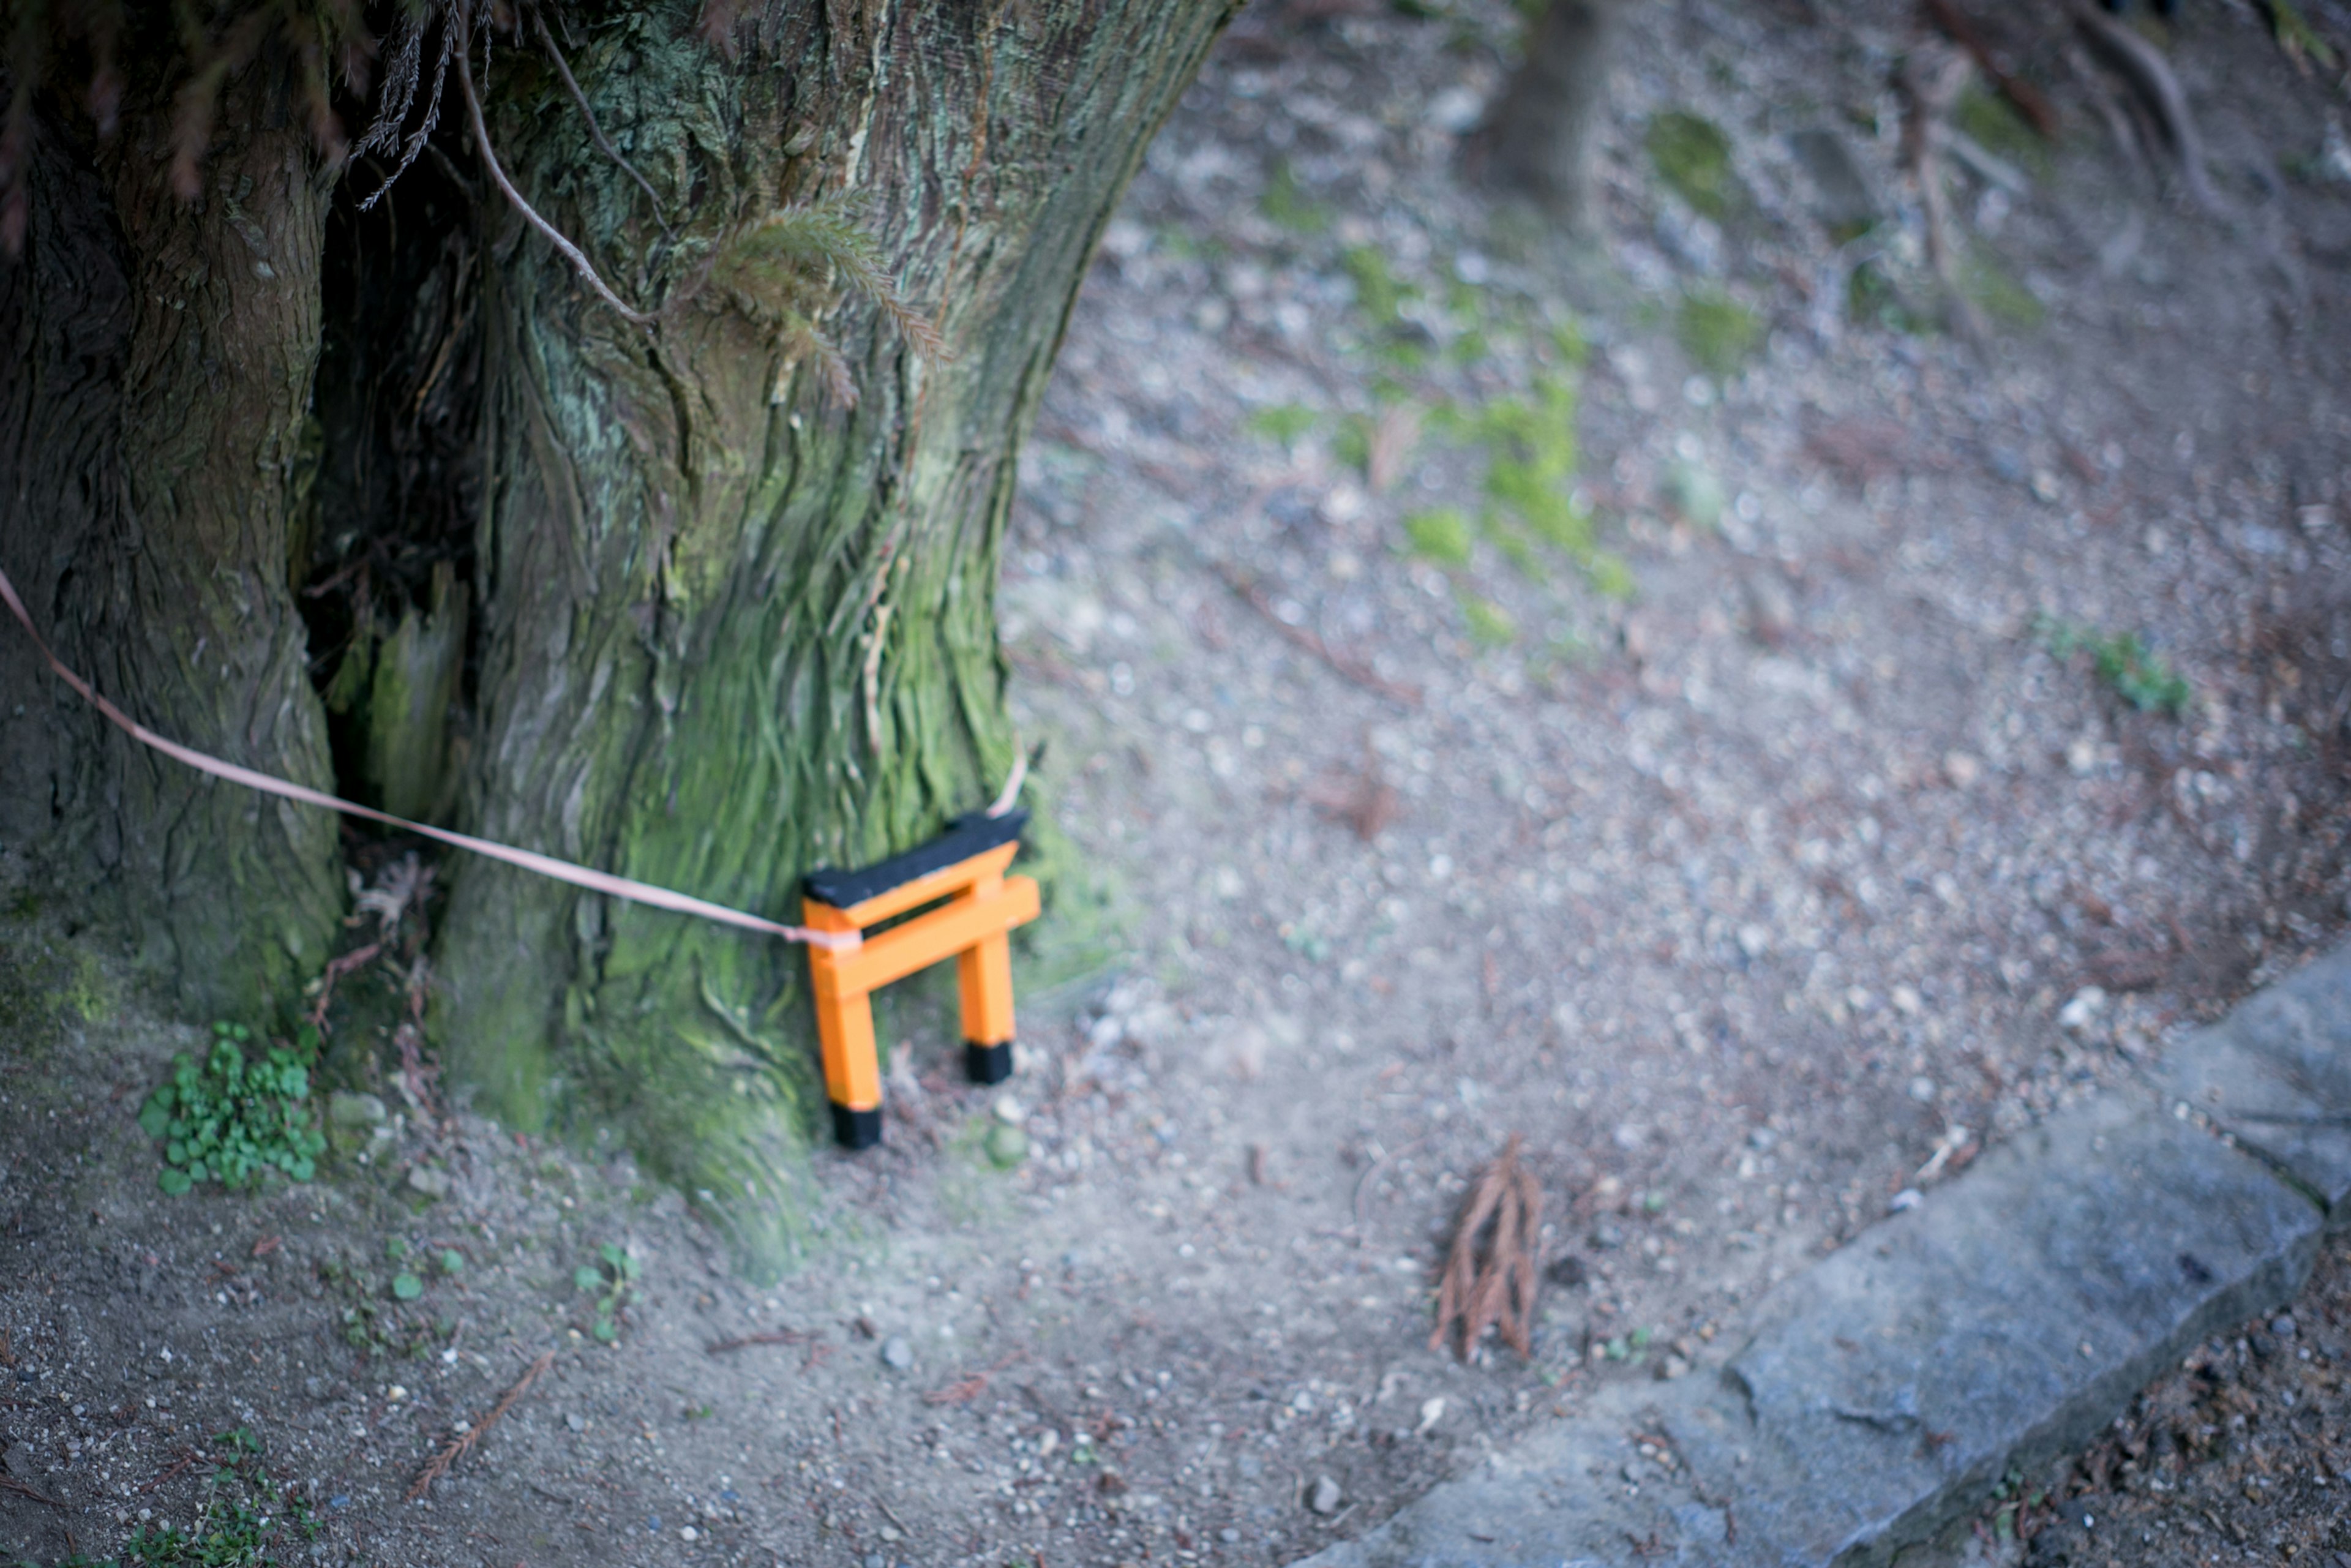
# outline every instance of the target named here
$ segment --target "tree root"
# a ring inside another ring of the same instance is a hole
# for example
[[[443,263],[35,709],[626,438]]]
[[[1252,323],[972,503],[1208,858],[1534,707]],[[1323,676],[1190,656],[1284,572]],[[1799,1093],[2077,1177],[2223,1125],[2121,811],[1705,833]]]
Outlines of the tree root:
[[[2164,56],[2143,37],[2085,5],[2076,4],[2071,12],[2076,31],[2101,65],[2122,80],[2154,123],[2159,136],[2178,165],[2182,184],[2197,205],[2207,214],[2223,214],[2229,207],[2210,182],[2202,142],[2183,89]]]

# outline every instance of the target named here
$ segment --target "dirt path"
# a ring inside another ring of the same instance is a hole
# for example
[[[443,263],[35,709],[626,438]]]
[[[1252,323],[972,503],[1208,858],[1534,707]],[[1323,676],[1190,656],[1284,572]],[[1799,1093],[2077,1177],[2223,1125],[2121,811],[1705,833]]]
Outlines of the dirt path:
[[[1502,9],[1251,11],[1157,143],[1080,307],[1026,471],[1003,591],[1020,713],[1076,872],[1054,919],[1063,970],[1098,951],[1092,981],[1023,989],[1026,1063],[1002,1109],[1028,1150],[1008,1173],[992,1096],[955,1083],[950,1020],[932,995],[884,1016],[904,1048],[885,1152],[815,1162],[804,1267],[770,1291],[729,1278],[710,1236],[613,1150],[528,1147],[481,1123],[400,1135],[326,1182],[256,1200],[161,1197],[132,1113],[183,1036],[150,1022],[54,899],[0,925],[16,998],[0,1104],[0,1552],[111,1549],[141,1514],[188,1523],[215,1432],[247,1427],[325,1521],[311,1554],[381,1563],[1281,1562],[1362,1528],[1607,1379],[1701,1369],[1739,1303],[2186,1020],[2206,1015],[2344,924],[2345,742],[2351,185],[2323,183],[2327,95],[2231,10],[2193,12],[2179,53],[2232,218],[2177,213],[2118,161],[2088,115],[2025,195],[1959,182],[1989,348],[1896,329],[1921,274],[1894,169],[1893,60],[1915,37],[1907,6],[1840,6],[1833,22],[1691,0],[1642,13],[1619,74],[1602,247],[1559,254],[1524,223],[1489,222],[1453,184],[1454,134],[1494,85]],[[1462,1366],[1426,1348],[1434,1243],[1472,1170],[1520,1130],[1551,1195],[1550,1287],[1535,1355]],[[1853,286],[1791,147],[1832,128],[1895,209],[1888,255]],[[1694,105],[1729,133],[1730,192],[1718,225],[1660,183],[1644,129]],[[2074,643],[2133,634],[2189,689],[2179,717],[2134,708]],[[553,1347],[553,1369],[421,1504],[399,1500],[429,1457]],[[1520,469],[1580,486],[1606,555],[1582,558],[1573,515],[1477,517]],[[576,1273],[611,1242],[637,1260],[606,1348]],[[1746,312],[1762,334],[1734,374],[1701,364]]]

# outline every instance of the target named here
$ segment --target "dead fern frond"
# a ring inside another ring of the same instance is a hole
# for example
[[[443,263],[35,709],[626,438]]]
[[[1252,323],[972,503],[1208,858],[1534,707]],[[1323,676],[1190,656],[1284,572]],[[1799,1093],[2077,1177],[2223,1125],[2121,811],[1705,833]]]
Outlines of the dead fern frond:
[[[431,73],[430,95],[421,117],[403,141],[399,136],[422,80],[416,68],[423,35],[437,13],[430,6],[402,14],[399,26],[403,29],[402,42],[394,55],[394,75],[387,78],[377,118],[354,151],[360,153],[380,146],[387,151],[396,140],[401,141],[401,158],[392,172],[360,204],[360,211],[369,211],[417,159],[438,123],[444,89],[464,31],[453,17],[442,15],[439,50]],[[396,78],[401,90],[392,91]]]
[[[787,312],[775,332],[773,342],[781,356],[770,402],[779,404],[787,399],[790,372],[799,362],[813,359],[829,395],[846,408],[854,408],[859,399],[852,371],[836,345],[810,319],[796,312]]]
[[[783,207],[742,227],[730,238],[719,256],[717,280],[736,299],[773,300],[777,307],[814,314],[835,278],[875,301],[919,355],[936,363],[949,357],[936,324],[908,302],[884,267],[876,241],[862,226],[857,204],[850,198],[837,197]]]
[[[1447,1345],[1457,1322],[1462,1326],[1458,1354],[1469,1360],[1489,1328],[1497,1330],[1503,1341],[1523,1356],[1531,1355],[1531,1326],[1539,1276],[1532,1249],[1539,1244],[1541,1210],[1541,1187],[1519,1159],[1522,1138],[1515,1133],[1472,1188],[1461,1210],[1440,1285],[1437,1322],[1428,1344],[1433,1351]],[[1490,1228],[1490,1239],[1481,1250],[1479,1239]]]

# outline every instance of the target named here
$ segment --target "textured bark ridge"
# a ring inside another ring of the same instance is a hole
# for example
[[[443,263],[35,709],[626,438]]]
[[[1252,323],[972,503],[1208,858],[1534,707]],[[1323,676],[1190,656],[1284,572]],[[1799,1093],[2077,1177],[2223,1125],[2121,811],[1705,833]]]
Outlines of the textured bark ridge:
[[[183,204],[167,189],[169,93],[161,82],[128,99],[120,133],[102,149],[70,113],[39,115],[34,128],[26,252],[0,262],[0,338],[11,362],[0,395],[0,557],[61,650],[123,705],[189,744],[321,788],[333,784],[321,713],[306,672],[305,632],[289,593],[289,525],[308,480],[307,415],[319,334],[318,267],[327,191],[300,126],[268,130],[275,84],[255,71],[232,87],[199,199]],[[120,903],[146,964],[195,1012],[257,1014],[284,1000],[325,960],[340,906],[334,824],[318,814],[208,780],[133,747],[40,671],[19,638],[0,657],[0,830],[13,844],[51,842],[73,873],[92,868]]]
[[[680,237],[665,242],[645,193],[596,150],[549,68],[513,55],[494,81],[492,131],[525,195],[583,244],[614,287],[667,315],[650,335],[596,305],[550,249],[511,222],[490,240],[488,496],[481,564],[482,701],[466,811],[481,831],[768,912],[796,913],[800,873],[902,850],[989,797],[1013,761],[992,603],[1018,440],[1031,418],[1094,240],[1156,126],[1193,76],[1227,9],[1201,0],[1019,5],[780,6],[736,26],[723,62],[680,5],[574,28],[570,62],[605,131],[660,193]],[[451,1065],[507,1117],[613,1116],[645,1156],[730,1219],[745,1257],[771,1260],[790,1242],[780,1182],[817,1110],[801,952],[474,864],[456,873],[435,1024]],[[696,283],[742,224],[846,193],[910,300],[935,317],[949,355],[925,361],[873,302],[844,290],[823,328],[851,362],[855,406],[830,393],[816,359],[780,368],[773,337]]]

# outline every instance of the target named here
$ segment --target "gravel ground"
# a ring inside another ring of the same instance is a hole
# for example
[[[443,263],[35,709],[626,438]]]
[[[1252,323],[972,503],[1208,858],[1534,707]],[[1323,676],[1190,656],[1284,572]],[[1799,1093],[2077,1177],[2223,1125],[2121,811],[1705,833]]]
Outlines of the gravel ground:
[[[189,1033],[155,1023],[55,898],[0,923],[17,1017],[0,1114],[0,1318],[18,1385],[0,1405],[6,1474],[64,1506],[0,1485],[0,1552],[111,1547],[141,1517],[192,1519],[215,1432],[246,1426],[326,1523],[308,1553],[382,1563],[1280,1563],[1356,1531],[1613,1378],[1682,1375],[1719,1363],[1741,1305],[1998,1141],[2325,943],[2345,924],[2351,452],[2344,331],[2351,189],[2326,173],[2331,89],[2294,70],[2247,12],[2192,10],[2178,48],[2230,216],[2178,211],[2119,156],[2075,89],[2065,144],[2018,196],[1968,173],[1953,188],[1985,344],[1899,327],[1927,307],[1919,212],[1895,168],[1908,6],[1669,3],[1637,13],[1616,79],[1596,245],[1572,246],[1459,190],[1457,141],[1499,79],[1504,7],[1260,6],[1245,15],[1156,144],[1082,297],[1029,454],[1005,563],[1005,631],[1065,871],[1023,994],[1023,1071],[1004,1097],[956,1083],[951,1019],[935,988],[883,1010],[897,1052],[886,1150],[814,1162],[803,1266],[772,1291],[737,1281],[688,1209],[607,1145],[529,1146],[480,1121],[420,1116],[350,1044],[335,1070],[396,1107],[381,1143],[346,1142],[329,1180],[255,1199],[160,1198],[131,1113]],[[1465,1366],[1426,1346],[1437,1239],[1477,1166],[1516,1130],[1545,1185],[1547,1291],[1532,1359],[1486,1347]],[[2164,1415],[2333,1376],[2336,1260],[2288,1350],[2220,1347],[2132,1429],[2215,1432],[2195,1476],[2252,1473],[2305,1423]],[[1892,218],[1860,284],[1800,146],[1833,129]],[[1729,133],[1723,219],[1705,218],[1653,172],[1652,129],[1693,107]],[[2136,708],[2082,643],[2132,634],[2188,684],[2179,715]],[[420,1467],[553,1346],[552,1369],[420,1504],[400,1502]],[[609,1242],[635,1260],[606,1347],[576,1273]],[[2292,1516],[2198,1503],[2262,1547]],[[2116,1503],[2147,1510],[2189,1550],[2180,1491]],[[393,1241],[427,1268],[413,1302],[390,1296]]]

